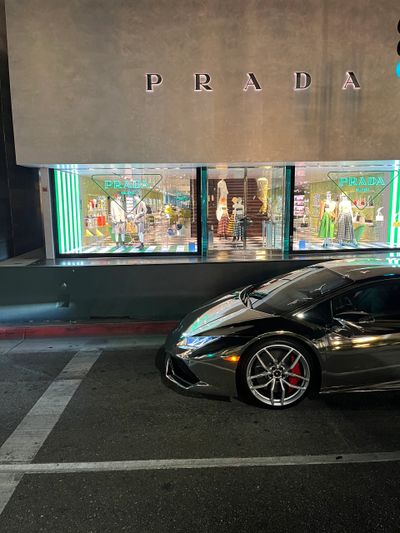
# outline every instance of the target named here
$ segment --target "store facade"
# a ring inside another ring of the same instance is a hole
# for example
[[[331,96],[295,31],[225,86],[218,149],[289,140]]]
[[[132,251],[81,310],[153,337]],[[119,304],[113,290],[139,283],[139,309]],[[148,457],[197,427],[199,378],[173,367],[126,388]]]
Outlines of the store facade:
[[[400,121],[399,26],[398,1],[354,0],[351,5],[343,0],[291,2],[268,0],[248,2],[229,0],[228,6],[209,0],[190,3],[153,1],[130,3],[123,0],[91,2],[84,0],[70,4],[59,0],[6,1],[12,99],[17,160],[21,164],[49,169],[49,180],[42,187],[43,206],[48,204],[46,222],[55,257],[184,255],[259,260],[292,253],[300,254],[363,250],[395,250],[400,247],[399,126]]]
[[[80,257],[143,255],[199,255],[215,257],[257,259],[276,257],[284,253],[295,253],[395,249],[400,248],[400,214],[399,161],[375,162],[312,163],[292,165],[278,165],[199,167],[150,167],[138,168],[126,165],[119,167],[86,167],[75,165],[62,165],[52,171],[52,200],[54,208],[54,237],[57,256]]]

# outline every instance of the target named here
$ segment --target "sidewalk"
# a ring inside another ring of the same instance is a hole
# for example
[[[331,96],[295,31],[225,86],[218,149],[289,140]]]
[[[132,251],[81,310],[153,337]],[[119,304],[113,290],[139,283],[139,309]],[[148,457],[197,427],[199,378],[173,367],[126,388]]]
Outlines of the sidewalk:
[[[132,321],[114,322],[93,321],[89,322],[69,323],[56,322],[54,323],[30,324],[16,324],[4,325],[0,324],[0,340],[28,339],[39,338],[78,337],[88,336],[93,337],[117,336],[167,334],[177,325],[177,321],[149,321],[143,322]]]

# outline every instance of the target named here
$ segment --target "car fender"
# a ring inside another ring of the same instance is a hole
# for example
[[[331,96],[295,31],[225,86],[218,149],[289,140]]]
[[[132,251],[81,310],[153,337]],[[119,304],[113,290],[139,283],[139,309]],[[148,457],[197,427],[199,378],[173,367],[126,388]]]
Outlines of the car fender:
[[[286,330],[280,330],[278,331],[273,331],[264,333],[256,336],[243,345],[241,351],[241,355],[247,352],[257,343],[265,339],[281,337],[284,339],[292,340],[304,345],[306,349],[308,349],[316,364],[318,374],[314,383],[313,392],[319,392],[321,386],[322,374],[322,364],[323,364],[320,352],[313,342],[302,335],[293,333],[293,332]]]

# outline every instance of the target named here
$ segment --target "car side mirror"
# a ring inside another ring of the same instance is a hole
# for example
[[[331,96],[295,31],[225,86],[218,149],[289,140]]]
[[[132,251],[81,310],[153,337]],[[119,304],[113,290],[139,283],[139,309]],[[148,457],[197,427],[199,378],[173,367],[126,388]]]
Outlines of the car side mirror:
[[[362,326],[363,325],[370,324],[375,321],[374,317],[370,314],[366,312],[362,311],[347,311],[336,314],[334,318],[341,323],[346,322]]]

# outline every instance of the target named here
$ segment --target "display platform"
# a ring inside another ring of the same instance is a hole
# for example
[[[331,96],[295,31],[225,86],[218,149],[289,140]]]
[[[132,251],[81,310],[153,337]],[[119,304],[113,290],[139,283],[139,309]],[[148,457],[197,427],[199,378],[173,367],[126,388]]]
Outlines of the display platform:
[[[115,246],[111,245],[105,246],[88,246],[71,250],[70,254],[97,254],[101,255],[108,254],[128,254],[143,253],[148,254],[171,253],[197,253],[197,247],[196,243],[189,243],[187,244],[171,244],[159,246],[160,245],[144,245],[142,248],[138,245],[125,245]]]

